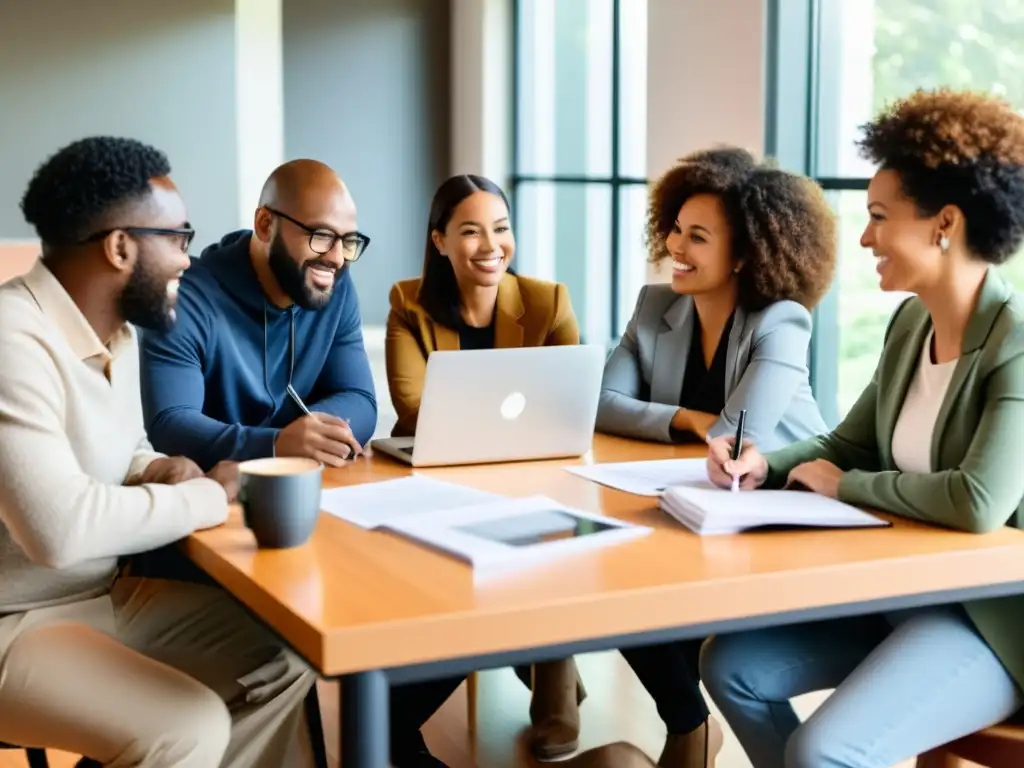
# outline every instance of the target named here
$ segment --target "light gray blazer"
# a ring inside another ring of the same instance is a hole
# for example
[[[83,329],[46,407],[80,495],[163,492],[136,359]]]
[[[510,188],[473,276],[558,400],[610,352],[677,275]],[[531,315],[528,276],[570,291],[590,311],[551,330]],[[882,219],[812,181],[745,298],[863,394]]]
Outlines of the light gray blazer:
[[[747,313],[737,307],[728,343],[726,365],[725,408],[708,433],[712,437],[735,433],[739,411],[746,409],[745,436],[766,452],[829,431],[810,389],[808,360],[812,321],[809,311],[794,301],[779,301],[759,312]],[[634,313],[616,349],[610,354],[604,369],[597,421],[598,431],[649,441],[672,442],[670,423],[679,406],[693,330],[695,311],[692,297],[676,294],[668,284],[647,285],[640,291]]]

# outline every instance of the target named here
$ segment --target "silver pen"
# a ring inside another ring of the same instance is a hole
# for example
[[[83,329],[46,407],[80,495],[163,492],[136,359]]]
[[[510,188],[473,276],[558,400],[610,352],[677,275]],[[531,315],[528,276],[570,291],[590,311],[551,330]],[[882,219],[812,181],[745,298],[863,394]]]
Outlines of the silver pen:
[[[312,415],[311,411],[310,411],[290,382],[286,387],[286,391],[298,407],[302,410],[305,415]]]

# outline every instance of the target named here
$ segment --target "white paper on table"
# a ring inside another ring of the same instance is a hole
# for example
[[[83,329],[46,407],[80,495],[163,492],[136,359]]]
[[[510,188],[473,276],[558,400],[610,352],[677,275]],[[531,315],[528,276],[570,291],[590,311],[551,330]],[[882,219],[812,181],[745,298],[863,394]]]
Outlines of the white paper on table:
[[[420,475],[412,475],[399,479],[326,489],[322,493],[321,510],[366,529],[376,529],[392,521],[411,516],[418,516],[432,512],[491,502],[506,497],[465,486],[446,482]]]
[[[404,517],[382,527],[470,563],[476,575],[496,575],[535,563],[628,541],[650,533],[651,528],[588,512],[562,504],[545,496],[539,495],[522,498],[506,498],[482,504],[435,512],[416,518]]]
[[[609,463],[565,467],[566,470],[597,483],[633,494],[647,496],[660,496],[665,489],[674,486],[684,485],[709,488],[713,487],[708,479],[705,460],[696,458]]]

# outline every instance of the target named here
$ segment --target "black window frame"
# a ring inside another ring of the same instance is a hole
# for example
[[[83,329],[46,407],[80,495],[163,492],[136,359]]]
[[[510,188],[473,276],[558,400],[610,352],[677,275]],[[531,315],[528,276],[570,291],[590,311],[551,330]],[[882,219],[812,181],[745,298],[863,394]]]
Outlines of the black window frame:
[[[522,172],[521,142],[519,132],[521,85],[520,78],[521,0],[513,0],[512,42],[512,165],[513,171],[509,178],[511,203],[514,219],[520,185],[526,183],[540,183],[603,186],[610,187],[611,201],[609,228],[610,246],[610,325],[612,337],[601,342],[613,343],[617,340],[621,319],[619,315],[621,242],[620,224],[621,212],[620,192],[627,187],[648,186],[648,178],[620,174],[620,140],[621,136],[620,113],[620,81],[622,52],[621,37],[622,0],[612,0],[611,12],[613,17],[612,34],[611,69],[609,75],[611,79],[611,151],[611,175],[534,174]]]
[[[837,126],[822,124],[830,118],[819,104],[824,51],[838,48],[834,37],[843,33],[837,19],[830,18],[827,6],[819,0],[767,0],[765,103],[765,154],[776,158],[781,167],[806,175],[815,180],[825,192],[862,191],[867,189],[871,179],[864,177],[845,178],[819,175],[817,166],[819,143],[823,135],[839,132]],[[838,403],[840,332],[838,306],[840,286],[837,280],[815,311],[810,353],[811,386],[825,420],[832,427],[841,419]]]
[[[869,179],[823,177],[816,174],[817,142],[822,130],[817,102],[823,44],[829,44],[828,35],[841,33],[837,25],[825,23],[821,0],[766,0],[764,155],[775,158],[781,167],[812,177],[826,192],[867,189]],[[620,267],[622,244],[620,235],[621,191],[629,186],[650,186],[651,179],[620,174],[620,127],[621,13],[624,0],[612,0],[613,25],[611,67],[611,175],[534,174],[521,172],[519,117],[521,92],[520,71],[520,0],[514,0],[512,26],[512,167],[510,196],[514,212],[520,184],[539,183],[609,186],[611,194],[610,236],[610,287],[612,344],[620,326]],[[839,355],[838,284],[834,285],[813,313],[814,321],[810,351],[811,385],[826,422],[833,427],[840,419],[838,404]]]

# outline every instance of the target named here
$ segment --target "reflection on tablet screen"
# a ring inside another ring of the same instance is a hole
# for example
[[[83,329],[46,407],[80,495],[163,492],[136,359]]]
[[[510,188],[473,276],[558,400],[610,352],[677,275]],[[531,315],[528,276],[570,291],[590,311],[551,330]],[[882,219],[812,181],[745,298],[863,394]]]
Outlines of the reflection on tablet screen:
[[[525,515],[516,515],[476,522],[465,526],[455,526],[453,530],[510,546],[523,547],[557,540],[577,538],[616,528],[614,525],[576,516],[562,510],[544,510]]]

